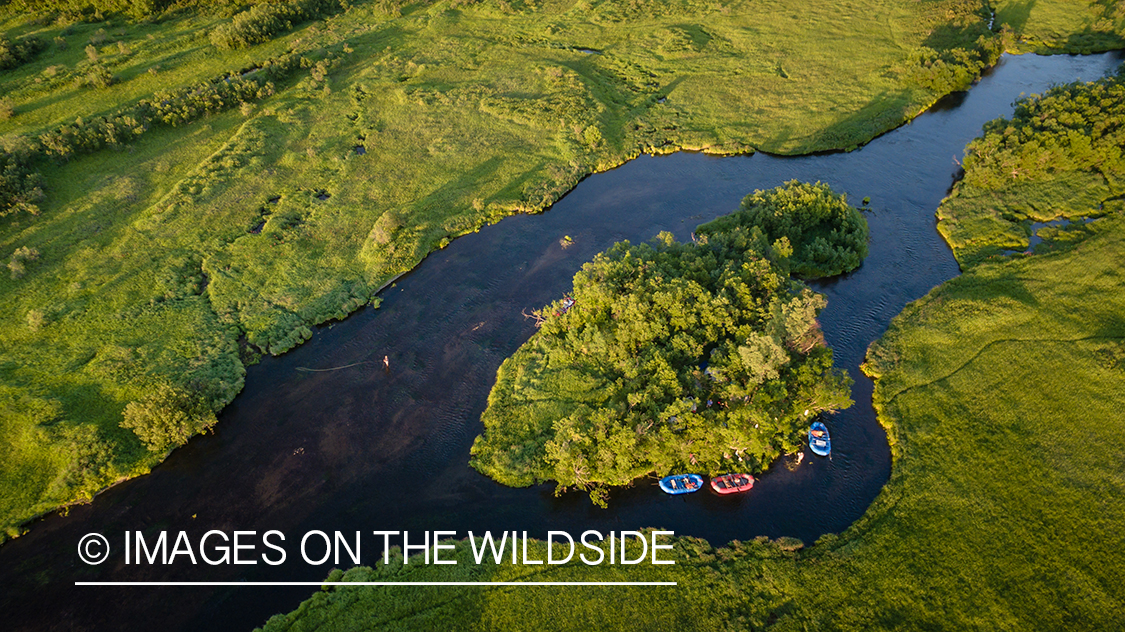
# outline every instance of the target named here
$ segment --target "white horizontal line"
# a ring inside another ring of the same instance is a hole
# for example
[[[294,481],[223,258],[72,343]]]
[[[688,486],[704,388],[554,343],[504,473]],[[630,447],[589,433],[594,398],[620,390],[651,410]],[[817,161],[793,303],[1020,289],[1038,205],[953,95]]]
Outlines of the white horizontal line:
[[[449,582],[349,582],[305,581],[288,582],[284,581],[230,582],[185,581],[181,582],[122,582],[106,581],[104,582],[75,582],[74,586],[524,586],[677,586],[677,582],[657,582],[653,581],[617,582],[539,581]]]

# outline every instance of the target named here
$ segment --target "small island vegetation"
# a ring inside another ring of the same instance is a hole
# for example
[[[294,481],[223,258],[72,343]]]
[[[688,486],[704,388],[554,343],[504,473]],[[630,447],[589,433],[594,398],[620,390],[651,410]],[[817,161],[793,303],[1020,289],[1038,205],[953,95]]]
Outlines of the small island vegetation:
[[[804,272],[831,271],[839,259],[857,264],[866,252],[867,221],[826,186],[792,182],[772,190],[750,194],[735,217],[716,221],[693,242],[679,244],[666,232],[649,244],[618,243],[575,274],[573,295],[542,309],[540,330],[502,365],[482,418],[485,430],[473,445],[471,466],[507,485],[523,486],[548,480],[557,481],[559,492],[572,488],[587,490],[595,503],[605,507],[608,486],[623,485],[648,474],[664,475],[680,470],[762,472],[779,454],[796,451],[811,419],[850,406],[848,376],[833,368],[832,351],[825,344],[815,316],[826,305],[824,298],[790,277],[791,235],[803,248],[797,263]],[[824,247],[835,255],[830,262],[822,257]]]
[[[757,191],[743,199],[739,210],[702,225],[695,230],[696,234],[705,236],[730,231],[736,227],[758,227],[770,243],[784,237],[790,245],[793,255],[789,258],[792,272],[804,278],[833,276],[852,271],[860,265],[868,253],[868,224],[858,210],[847,203],[846,196],[836,194],[824,183],[815,184],[792,181],[783,186],[769,191]]]

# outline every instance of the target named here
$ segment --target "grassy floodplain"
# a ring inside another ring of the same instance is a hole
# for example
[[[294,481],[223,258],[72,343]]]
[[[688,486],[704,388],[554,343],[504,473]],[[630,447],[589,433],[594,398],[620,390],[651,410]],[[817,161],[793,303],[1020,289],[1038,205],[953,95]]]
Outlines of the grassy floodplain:
[[[58,506],[84,500],[113,481],[144,473],[188,430],[206,427],[221,408],[242,388],[243,365],[262,353],[282,353],[311,336],[311,327],[369,304],[378,288],[449,240],[513,213],[541,211],[584,176],[637,155],[688,148],[726,154],[761,149],[785,154],[855,146],[901,123],[950,90],[965,87],[999,50],[1000,35],[988,30],[985,5],[964,0],[807,2],[798,9],[781,2],[364,2],[274,31],[264,44],[231,48],[216,46],[209,35],[233,22],[236,6],[216,2],[198,11],[133,2],[129,13],[116,12],[52,13],[15,0],[1,7],[0,28],[11,43],[37,37],[46,47],[26,50],[0,76],[0,128],[6,164],[25,154],[32,156],[14,168],[0,223],[0,256],[11,272],[0,276],[0,538],[15,535],[25,520]],[[168,422],[191,417],[147,446],[120,423],[131,402]],[[198,95],[224,89],[229,72],[262,84],[262,94],[202,102]],[[67,136],[80,143],[78,152],[40,151],[43,139]],[[171,102],[185,107],[182,117],[136,118]],[[153,393],[188,393],[162,400]]]
[[[1006,27],[1011,33],[1005,44],[1011,52],[1033,52],[1038,54],[1077,53],[1087,54],[1125,48],[1125,5],[1118,1],[1090,2],[1070,2],[1062,1],[1048,2],[1021,0],[1002,0],[994,3],[996,24]]]
[[[812,547],[763,539],[716,548],[685,537],[677,546],[682,562],[674,567],[561,567],[468,566],[455,568],[413,567],[410,579],[618,579],[680,581],[676,589],[476,589],[460,592],[419,589],[407,601],[398,589],[337,588],[317,593],[292,613],[271,618],[265,630],[425,629],[432,626],[487,630],[531,630],[547,619],[560,629],[670,629],[877,630],[966,629],[1119,630],[1119,582],[1125,571],[1118,525],[1125,523],[1125,472],[1121,467],[1125,373],[1125,205],[1120,198],[1090,201],[1082,214],[1096,220],[1052,233],[1031,254],[989,258],[967,257],[958,242],[951,242],[964,273],[908,306],[870,350],[864,369],[876,379],[874,403],[890,439],[895,463],[890,481],[865,515],[843,534],[825,536]],[[1113,126],[1109,109],[1100,109],[1063,149],[1042,142],[1050,130],[1012,136],[1009,148],[1017,154],[1078,160],[1098,130]],[[1024,181],[1014,178],[997,187],[993,203],[999,214],[1018,214],[1027,200],[1062,217],[1073,212],[1074,198],[1054,196],[1059,186],[1042,186],[1032,198]],[[1022,104],[1020,112],[1049,107],[1084,109],[1119,78],[1064,87]],[[965,163],[967,173],[938,212],[950,217],[976,178],[985,178],[995,166],[988,158]],[[374,569],[353,569],[343,578],[393,581],[405,571],[400,563]],[[1097,165],[1062,172],[1070,191],[1097,175]],[[1013,123],[1002,119],[989,124],[977,147]],[[1057,175],[1044,172],[1031,178],[1055,182]]]

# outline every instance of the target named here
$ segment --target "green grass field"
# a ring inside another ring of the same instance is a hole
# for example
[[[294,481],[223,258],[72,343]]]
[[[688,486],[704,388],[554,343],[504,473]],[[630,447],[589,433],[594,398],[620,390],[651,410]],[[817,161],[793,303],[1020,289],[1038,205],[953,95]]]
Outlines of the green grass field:
[[[996,25],[1008,27],[1013,32],[1007,47],[1013,52],[1032,52],[1040,54],[1071,53],[1087,54],[1125,48],[1125,4],[1118,0],[1104,0],[1100,2],[1089,2],[1062,0],[1051,2],[1031,0],[1002,0],[994,4]]]
[[[674,567],[556,567],[542,571],[510,566],[414,567],[409,579],[480,581],[495,578],[679,581],[677,588],[501,588],[439,589],[339,587],[317,593],[294,612],[272,618],[265,630],[452,629],[533,630],[550,620],[553,629],[993,630],[1119,630],[1119,580],[1125,573],[1118,526],[1125,522],[1125,472],[1121,467],[1125,381],[1125,209],[1118,199],[1085,209],[1102,217],[1079,228],[1052,232],[1033,255],[964,260],[964,273],[908,306],[870,350],[864,369],[876,379],[874,404],[891,442],[894,465],[890,481],[864,516],[841,535],[826,535],[812,547],[795,550],[792,541],[736,543],[717,549],[687,538],[676,544],[682,562]],[[345,579],[397,581],[405,576],[401,564],[351,570]],[[977,180],[987,179],[990,161],[966,162],[968,172],[943,210]],[[1053,96],[1075,104],[1087,103],[1105,83],[1071,86]],[[1052,150],[1030,133],[1011,147],[1016,153]],[[1002,186],[996,202],[999,215],[1018,211],[1011,198]],[[1043,209],[1056,203],[1045,186],[1033,201]],[[1092,118],[1092,130],[1109,117],[1104,112]]]

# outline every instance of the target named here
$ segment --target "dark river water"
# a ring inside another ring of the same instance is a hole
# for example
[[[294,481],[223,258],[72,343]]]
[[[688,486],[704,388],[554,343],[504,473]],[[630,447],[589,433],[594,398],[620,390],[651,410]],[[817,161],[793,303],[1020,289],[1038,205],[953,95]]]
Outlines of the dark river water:
[[[274,613],[293,609],[313,588],[239,587],[75,587],[74,581],[321,581],[332,565],[308,566],[288,541],[290,563],[280,566],[125,566],[119,549],[107,564],[87,566],[76,557],[77,541],[88,532],[104,533],[119,548],[126,530],[187,530],[196,541],[206,530],[282,530],[292,539],[312,529],[347,532],[380,530],[523,531],[542,538],[548,529],[582,533],[654,526],[702,537],[717,545],[758,536],[795,536],[808,542],[845,529],[864,512],[890,476],[891,461],[887,441],[870,405],[872,384],[858,369],[868,347],[903,307],[959,272],[954,259],[935,229],[935,210],[953,182],[964,146],[990,118],[1011,114],[1013,100],[1057,83],[1098,78],[1121,63],[1120,55],[1009,57],[968,93],[948,98],[911,123],[854,152],[793,158],[766,156],[716,158],[698,154],[642,157],[612,171],[590,177],[543,215],[514,217],[455,241],[383,293],[384,304],[322,329],[298,350],[249,368],[245,391],[222,413],[215,434],[194,439],[149,475],[114,487],[91,503],[34,523],[29,534],[0,547],[0,628],[7,630],[90,629],[250,629]],[[649,479],[611,494],[609,510],[593,508],[583,493],[554,497],[552,484],[528,489],[506,489],[467,467],[469,453],[498,365],[535,331],[522,314],[563,295],[581,264],[619,240],[644,241],[665,229],[686,240],[697,224],[734,210],[744,194],[791,180],[824,181],[856,203],[870,196],[871,254],[857,272],[813,286],[830,299],[820,321],[839,364],[854,377],[854,407],[830,418],[834,451],[832,460],[811,457],[794,470],[776,466],[747,494],[722,498],[705,492],[678,498],[663,495]],[[568,249],[559,245],[565,234],[575,241]],[[378,559],[368,548],[365,563]]]

